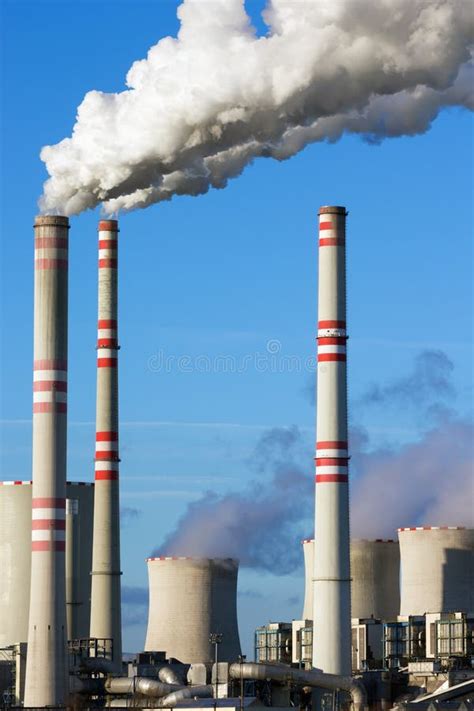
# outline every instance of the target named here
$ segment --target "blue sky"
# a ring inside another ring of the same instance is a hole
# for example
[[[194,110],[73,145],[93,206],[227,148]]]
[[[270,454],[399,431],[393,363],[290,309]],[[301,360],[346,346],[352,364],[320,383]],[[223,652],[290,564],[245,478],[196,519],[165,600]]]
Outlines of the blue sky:
[[[123,525],[122,566],[126,588],[146,588],[145,557],[167,537],[189,504],[208,490],[222,494],[243,489],[259,475],[252,464],[255,447],[269,428],[297,426],[309,454],[312,448],[315,412],[310,392],[314,376],[306,362],[314,355],[317,281],[316,216],[320,204],[342,204],[348,207],[348,318],[350,336],[349,393],[353,425],[365,428],[371,449],[401,447],[420,438],[426,428],[426,401],[407,404],[396,398],[386,409],[360,405],[373,384],[397,383],[407,377],[420,353],[439,350],[450,364],[450,395],[439,395],[455,417],[468,418],[472,408],[472,187],[472,116],[458,108],[444,111],[425,135],[388,140],[376,147],[349,135],[335,144],[314,144],[289,161],[258,160],[225,189],[196,198],[183,197],[120,217],[120,391]],[[32,225],[45,172],[39,157],[40,147],[70,134],[78,104],[87,90],[120,91],[128,67],[163,36],[177,33],[176,2],[7,1],[3,3],[3,72],[1,300],[1,479],[29,479],[31,470],[31,397],[33,256]],[[70,258],[69,407],[68,479],[92,480],[95,412],[96,228],[99,211],[72,218]],[[241,635],[249,655],[254,625],[273,619],[298,618],[302,602],[303,568],[281,577],[259,569],[241,570],[239,604]],[[131,651],[143,645],[145,605],[126,608],[125,647]],[[215,362],[221,357],[233,359],[239,372],[224,372]],[[291,372],[280,366],[284,356],[294,356],[300,365]],[[258,27],[262,1],[247,4]],[[313,478],[310,455],[301,464]],[[311,522],[302,520],[302,530],[311,535]],[[269,472],[262,474],[261,486],[270,485]],[[427,400],[438,401],[434,387]]]

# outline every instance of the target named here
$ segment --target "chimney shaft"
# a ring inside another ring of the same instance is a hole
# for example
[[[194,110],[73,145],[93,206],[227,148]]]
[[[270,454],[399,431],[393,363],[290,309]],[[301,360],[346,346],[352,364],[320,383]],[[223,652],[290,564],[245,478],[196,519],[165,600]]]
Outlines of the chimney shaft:
[[[118,224],[116,220],[100,220],[99,225],[99,262],[97,374],[95,480],[92,580],[91,597],[91,637],[113,639],[113,659],[120,670],[122,653],[121,632],[120,542],[119,497],[118,400],[117,275],[118,239]]]
[[[317,404],[315,553],[314,564],[314,624],[313,665],[327,673],[350,675],[351,671],[350,556],[348,478],[346,351],[345,225],[346,213],[345,207],[332,206],[319,209],[319,271]]]
[[[24,705],[31,707],[55,706],[65,704],[67,693],[67,652],[65,577],[65,512],[66,488],[67,384],[68,265],[68,217],[40,216],[35,221],[34,367],[33,382],[33,459],[31,584],[26,675]]]

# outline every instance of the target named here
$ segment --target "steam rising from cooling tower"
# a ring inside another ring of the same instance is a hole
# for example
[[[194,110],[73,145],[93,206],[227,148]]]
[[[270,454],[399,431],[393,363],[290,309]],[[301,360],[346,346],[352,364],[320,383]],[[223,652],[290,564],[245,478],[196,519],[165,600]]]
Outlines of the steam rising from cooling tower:
[[[470,50],[474,20],[470,3],[460,0],[394,0],[378,3],[368,0],[322,0],[318,2],[270,0],[263,16],[269,30],[266,37],[257,37],[241,0],[216,0],[211,3],[185,0],[177,11],[182,25],[177,38],[166,37],[148,51],[147,59],[135,62],[126,76],[127,89],[118,94],[89,91],[79,108],[72,136],[55,145],[42,148],[41,156],[51,177],[46,183],[40,203],[42,210],[72,215],[102,203],[108,213],[147,206],[179,194],[198,195],[212,187],[221,188],[256,157],[288,158],[313,141],[336,140],[345,132],[357,133],[370,140],[424,132],[442,108],[451,105],[473,108]]]

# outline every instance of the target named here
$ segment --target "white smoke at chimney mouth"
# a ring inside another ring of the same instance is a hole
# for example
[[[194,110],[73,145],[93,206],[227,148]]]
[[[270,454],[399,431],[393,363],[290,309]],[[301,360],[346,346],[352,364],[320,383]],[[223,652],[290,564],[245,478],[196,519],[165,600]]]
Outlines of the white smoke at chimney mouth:
[[[286,159],[313,141],[336,140],[345,132],[357,133],[373,142],[389,136],[410,135],[425,132],[442,107],[456,105],[474,109],[471,48],[474,17],[468,0],[438,0],[435,4],[420,0],[398,0],[376,3],[371,0],[269,1],[264,16],[269,34],[258,38],[246,13],[243,0],[185,0],[177,10],[181,25],[177,38],[165,37],[149,50],[147,58],[133,64],[126,77],[127,90],[114,94],[90,90],[79,107],[72,136],[42,149],[41,156],[49,174],[40,203],[41,210],[72,215],[102,203],[106,212],[141,208],[179,194],[198,195],[212,187],[222,188],[257,156]]]

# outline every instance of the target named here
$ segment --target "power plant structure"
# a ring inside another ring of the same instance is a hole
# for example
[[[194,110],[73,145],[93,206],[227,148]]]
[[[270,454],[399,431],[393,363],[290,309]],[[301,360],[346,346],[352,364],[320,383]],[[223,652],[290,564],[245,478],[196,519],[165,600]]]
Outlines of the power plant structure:
[[[33,380],[33,474],[31,538],[31,590],[29,612],[28,651],[25,688],[25,706],[61,705],[65,702],[67,691],[66,653],[67,649],[65,572],[65,523],[66,477],[68,325],[68,238],[69,222],[66,217],[40,216],[35,221],[34,371]]]
[[[391,540],[350,540],[349,521],[346,347],[345,206],[326,206],[319,209],[319,270],[317,406],[315,500],[315,539],[304,540],[305,594],[302,620],[270,622],[256,631],[256,662],[248,662],[241,653],[237,614],[238,561],[232,558],[160,556],[148,558],[149,606],[145,650],[134,655],[122,655],[119,476],[117,220],[99,220],[97,383],[94,482],[66,482],[68,283],[68,217],[43,215],[35,220],[35,289],[33,415],[33,482],[0,482],[0,697],[6,708],[92,709],[114,707],[187,709],[218,707],[242,711],[247,706],[323,711],[408,710],[416,703],[418,711],[468,711],[474,692],[474,530],[446,526],[399,529],[399,542]]]
[[[0,648],[22,642],[27,642],[30,595],[31,556],[32,485],[30,481],[0,482],[0,574]],[[67,620],[68,640],[89,637],[92,545],[92,529],[94,484],[82,482],[66,482],[66,542],[65,563]]]
[[[398,541],[387,539],[366,540],[362,539],[351,539],[350,544],[351,588],[351,619],[366,619],[373,618],[381,620],[395,620],[400,613],[400,554]],[[306,539],[302,542],[303,547],[305,570],[305,593],[302,620],[312,620],[314,564],[314,553],[315,543],[313,539]]]
[[[327,673],[342,675],[351,675],[350,553],[347,408],[346,344],[347,340],[346,319],[346,267],[345,263],[346,207],[326,206],[319,209],[319,257],[317,363],[317,406],[315,522],[313,617],[314,622],[313,665]]]
[[[99,245],[97,372],[96,437],[95,468],[95,500],[94,509],[91,614],[90,637],[95,638],[111,639],[113,660],[120,670],[122,656],[121,619],[119,472],[118,381],[118,301],[117,286],[118,248],[118,224],[116,220],[100,220],[98,229]]]
[[[219,647],[219,661],[230,662],[237,660],[241,652],[237,619],[237,591],[238,561],[231,559],[216,559],[185,557],[155,557],[147,559],[149,580],[149,615],[145,646],[146,651],[162,650],[169,656],[187,664],[211,662],[214,658],[214,649],[210,639],[211,634],[219,633],[223,637]]]
[[[474,530],[457,527],[416,527],[398,529],[401,559],[401,604],[400,615],[405,616],[423,615],[427,613],[450,613],[462,610],[474,612]]]
[[[400,552],[398,541],[388,539],[364,540],[353,539],[351,543],[350,553],[351,565],[351,616],[358,619],[371,618],[383,620],[394,620],[400,612],[400,592],[399,588],[400,570]]]

